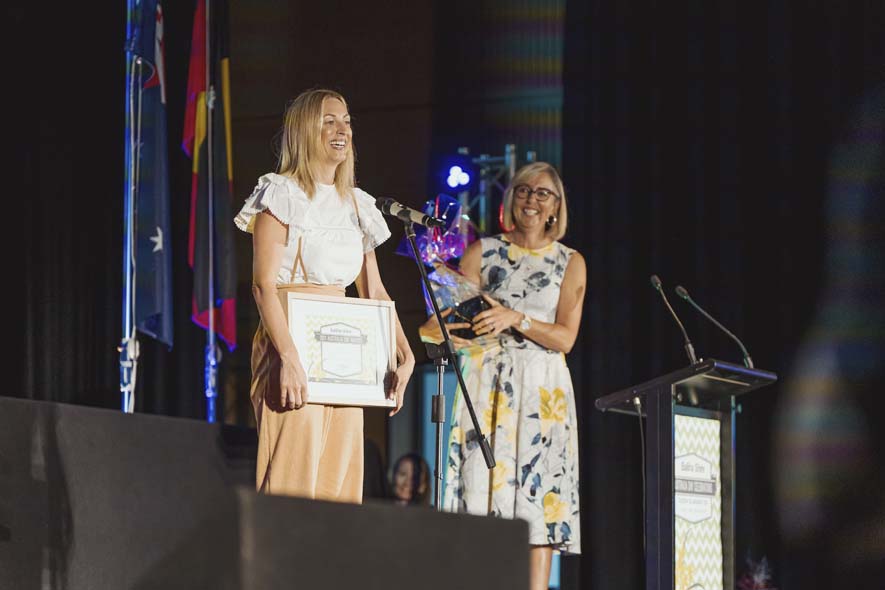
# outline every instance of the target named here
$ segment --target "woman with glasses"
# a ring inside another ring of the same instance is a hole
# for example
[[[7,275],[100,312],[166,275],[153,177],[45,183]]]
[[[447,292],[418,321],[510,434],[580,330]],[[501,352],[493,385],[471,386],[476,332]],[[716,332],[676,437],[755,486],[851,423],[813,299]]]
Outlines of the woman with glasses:
[[[470,323],[447,323],[447,329],[471,328],[478,337],[473,341],[451,337],[460,353],[461,368],[478,419],[494,455],[497,466],[489,473],[466,407],[458,391],[454,404],[444,500],[447,510],[526,520],[529,524],[530,560],[530,588],[547,589],[553,550],[569,554],[580,554],[580,533],[577,424],[573,387],[565,356],[576,342],[586,287],[586,266],[582,255],[558,242],[566,232],[567,212],[565,192],[558,172],[549,164],[538,161],[518,170],[504,194],[504,234],[478,239],[467,248],[459,266],[466,278],[480,285],[491,308],[477,314]],[[433,316],[420,328],[423,340],[439,341],[442,336]]]

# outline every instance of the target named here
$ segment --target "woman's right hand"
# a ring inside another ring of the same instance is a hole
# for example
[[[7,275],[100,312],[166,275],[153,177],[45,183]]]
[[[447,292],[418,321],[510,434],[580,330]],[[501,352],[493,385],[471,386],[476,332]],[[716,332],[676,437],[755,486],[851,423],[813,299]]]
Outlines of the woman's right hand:
[[[435,315],[431,315],[419,328],[419,334],[422,341],[438,344],[443,343],[443,335]],[[471,345],[470,340],[458,337],[450,333],[454,330],[465,328],[470,328],[472,324],[468,322],[446,323],[446,328],[449,333],[449,336],[456,350],[462,349]],[[452,312],[452,308],[446,308],[440,311],[443,318],[448,317]]]
[[[308,403],[308,384],[306,375],[299,359],[282,357],[281,359],[280,378],[280,401],[281,407],[285,410],[296,410],[301,408]]]

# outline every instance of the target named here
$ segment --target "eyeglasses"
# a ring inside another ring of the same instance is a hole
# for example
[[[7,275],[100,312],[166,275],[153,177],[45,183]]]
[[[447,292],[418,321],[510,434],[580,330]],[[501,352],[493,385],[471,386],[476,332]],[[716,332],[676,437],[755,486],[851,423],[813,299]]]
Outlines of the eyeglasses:
[[[545,188],[541,188],[533,189],[526,185],[520,185],[514,188],[514,197],[521,200],[527,200],[530,195],[534,194],[537,201],[540,202],[545,202],[551,197],[559,198],[559,195]]]

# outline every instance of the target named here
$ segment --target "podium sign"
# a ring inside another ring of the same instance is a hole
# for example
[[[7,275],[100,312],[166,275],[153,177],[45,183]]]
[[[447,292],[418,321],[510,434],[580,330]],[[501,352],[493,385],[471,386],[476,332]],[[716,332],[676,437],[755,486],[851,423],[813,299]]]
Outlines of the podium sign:
[[[644,416],[647,424],[646,497],[646,590],[686,590],[703,587],[707,590],[734,590],[735,423],[736,397],[776,381],[775,373],[709,359],[649,381],[596,399],[596,409]]]
[[[673,464],[674,484],[674,585],[675,589],[702,588],[709,590],[723,590],[722,499],[720,424],[718,417],[703,417],[680,414],[678,408],[674,419],[674,460]]]

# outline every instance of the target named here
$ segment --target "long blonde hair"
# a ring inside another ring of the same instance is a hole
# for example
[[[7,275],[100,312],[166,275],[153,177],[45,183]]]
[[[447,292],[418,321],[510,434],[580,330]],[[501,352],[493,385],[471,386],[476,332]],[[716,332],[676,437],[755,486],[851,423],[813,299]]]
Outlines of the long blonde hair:
[[[347,108],[347,103],[340,93],[326,89],[313,89],[303,92],[288,104],[281,133],[277,173],[294,178],[310,198],[315,194],[317,179],[315,165],[322,151],[322,134],[323,102],[327,97],[337,99]],[[336,168],[334,182],[337,192],[343,197],[350,194],[355,184],[355,148],[352,141],[345,160]]]
[[[503,223],[505,231],[510,231],[516,226],[513,214],[513,195],[515,187],[526,184],[539,175],[545,173],[549,175],[554,185],[555,190],[559,196],[559,208],[554,214],[556,221],[545,228],[545,234],[555,241],[560,239],[565,235],[567,227],[567,204],[565,190],[560,176],[556,169],[550,164],[545,162],[536,162],[524,166],[516,171],[504,194],[504,200]]]

